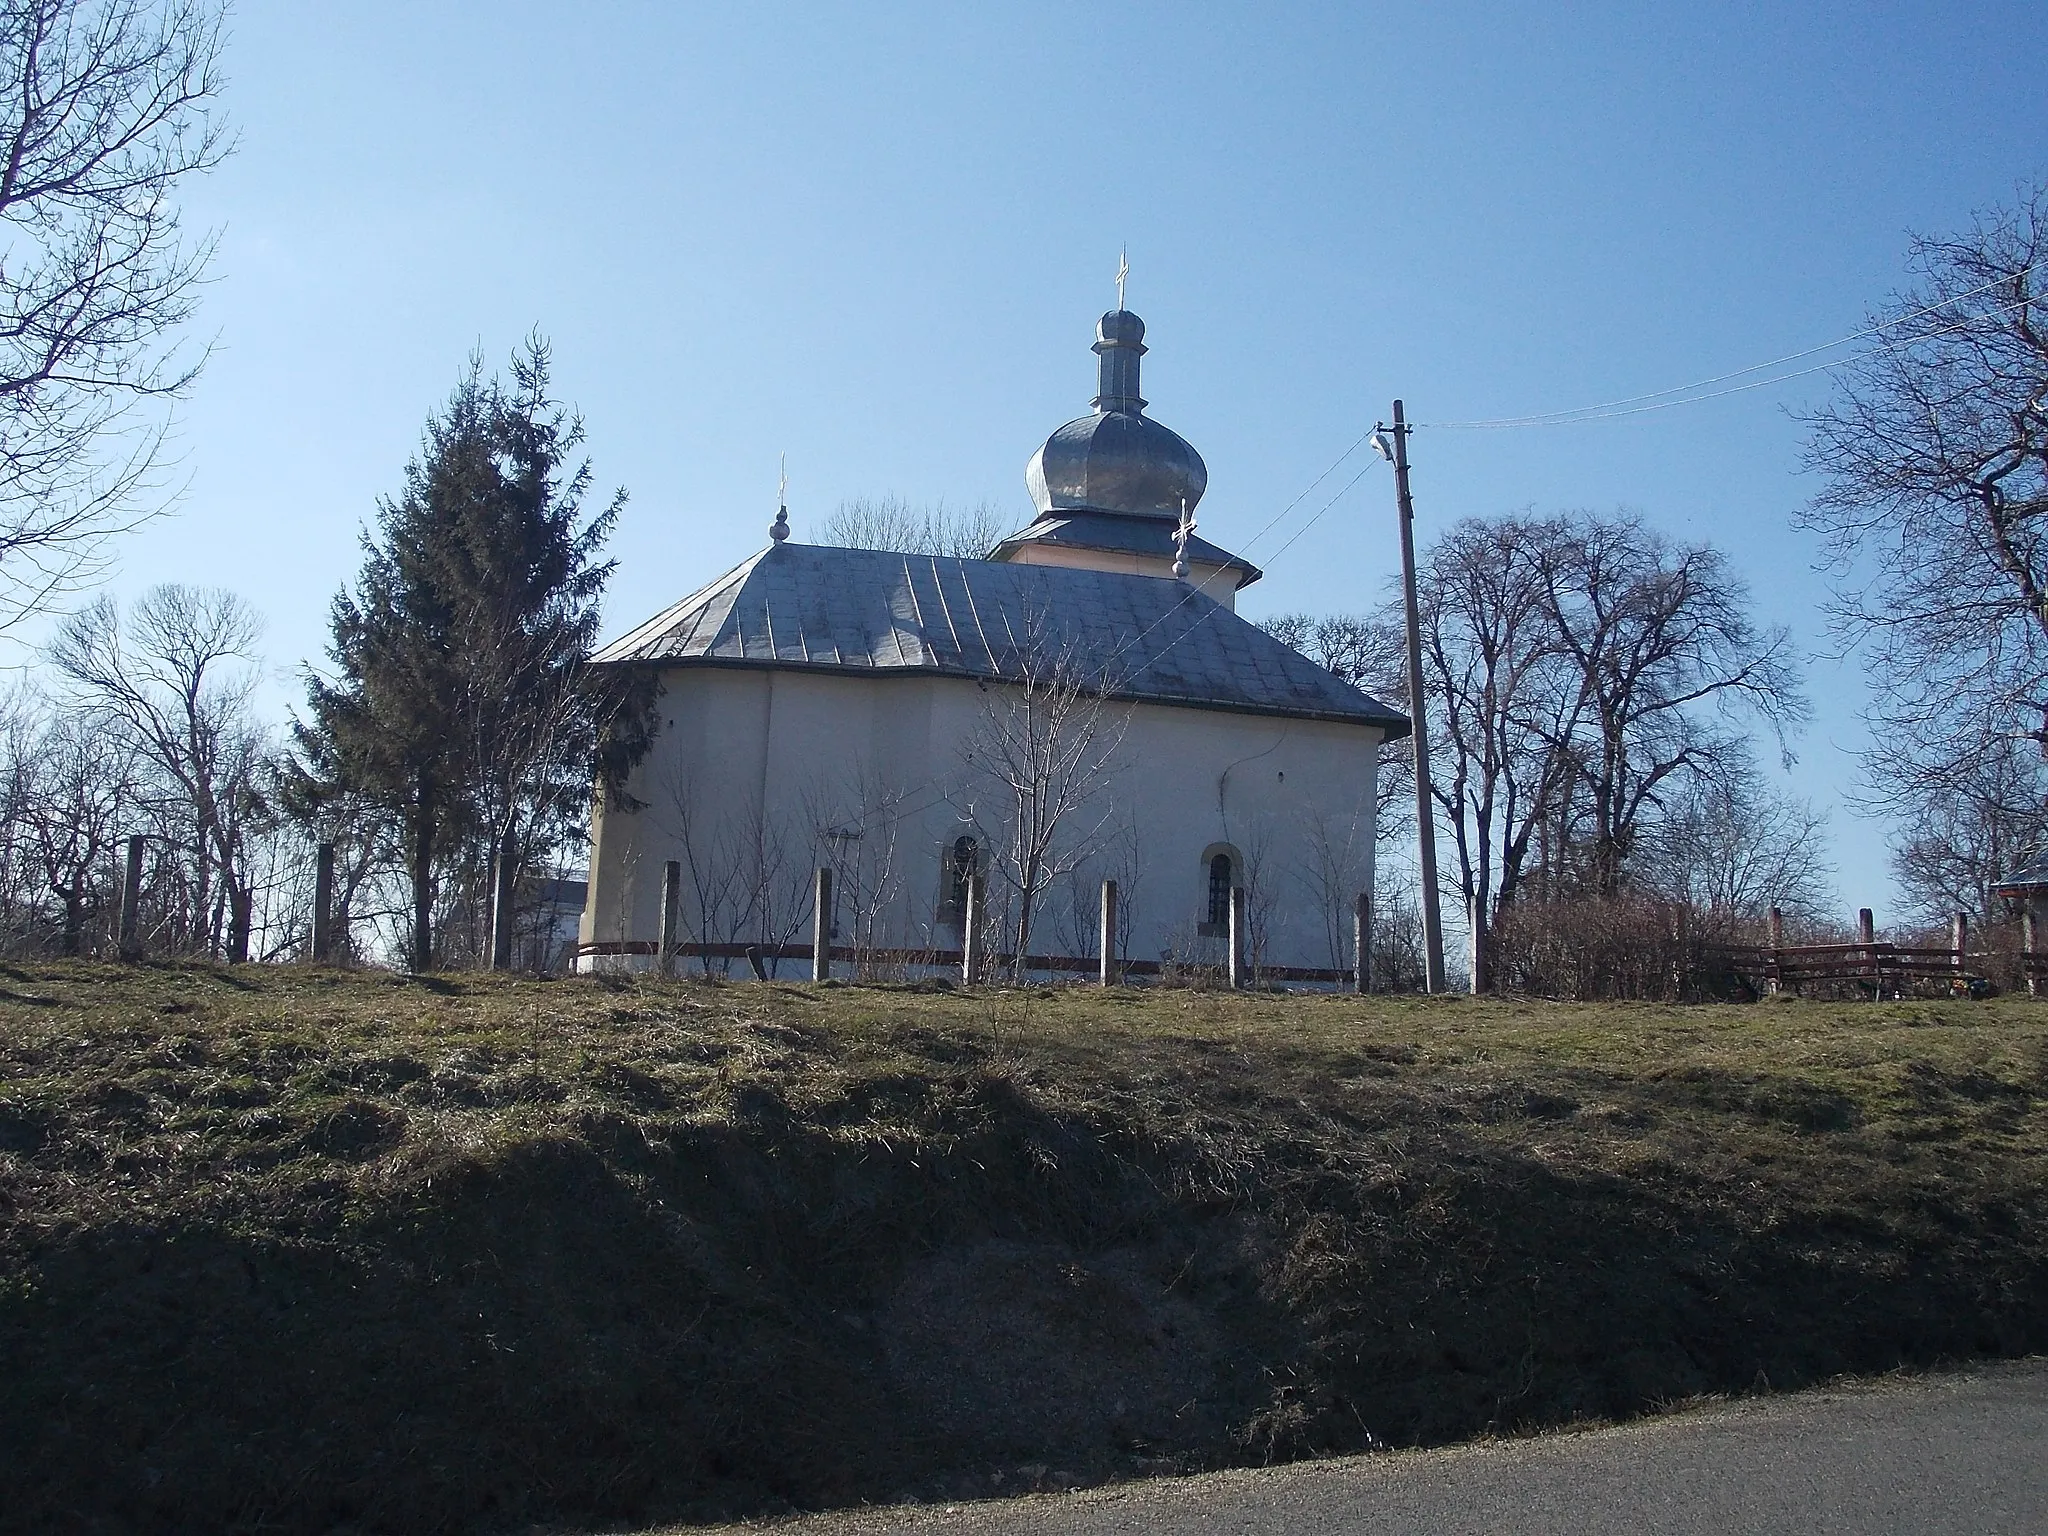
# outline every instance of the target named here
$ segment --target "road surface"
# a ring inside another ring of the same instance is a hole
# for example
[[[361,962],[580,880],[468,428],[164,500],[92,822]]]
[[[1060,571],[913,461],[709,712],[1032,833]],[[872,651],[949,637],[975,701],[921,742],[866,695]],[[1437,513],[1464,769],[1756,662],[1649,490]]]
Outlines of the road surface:
[[[1907,1533],[2048,1533],[2048,1360],[2038,1359],[1948,1375],[1893,1379],[1720,1405],[1614,1428],[1431,1451],[1405,1452],[953,1506],[914,1506],[817,1517],[775,1527],[791,1536],[859,1536],[898,1531],[938,1536],[1294,1536],[1319,1532],[1500,1536],[1604,1536],[1608,1533]]]

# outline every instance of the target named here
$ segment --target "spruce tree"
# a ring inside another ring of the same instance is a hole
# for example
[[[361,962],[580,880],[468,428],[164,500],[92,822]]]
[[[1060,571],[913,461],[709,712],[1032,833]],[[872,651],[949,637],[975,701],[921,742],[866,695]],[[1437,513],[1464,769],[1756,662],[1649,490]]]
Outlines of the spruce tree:
[[[409,964],[423,970],[435,963],[437,900],[451,877],[479,903],[492,851],[514,839],[531,855],[577,835],[594,780],[613,795],[652,734],[652,687],[644,678],[595,675],[588,664],[613,563],[598,557],[626,499],[620,490],[600,512],[586,511],[590,466],[565,467],[583,440],[583,423],[549,396],[549,351],[536,336],[513,359],[510,385],[486,378],[476,357],[444,407],[429,420],[421,454],[408,466],[402,495],[380,501],[374,525],[364,531],[362,571],[331,607],[330,676],[309,676],[309,719],[298,723],[300,802],[311,807],[344,794],[375,808],[402,849],[410,888]]]

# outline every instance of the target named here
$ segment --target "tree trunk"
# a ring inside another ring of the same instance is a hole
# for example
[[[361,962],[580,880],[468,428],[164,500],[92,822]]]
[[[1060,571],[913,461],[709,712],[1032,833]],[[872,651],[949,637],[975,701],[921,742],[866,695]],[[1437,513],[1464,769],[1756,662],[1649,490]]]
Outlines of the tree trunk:
[[[1468,914],[1470,933],[1470,990],[1473,995],[1482,995],[1491,991],[1492,985],[1491,948],[1486,896],[1482,893],[1468,903]]]
[[[418,779],[411,856],[411,872],[413,903],[412,969],[421,972],[431,969],[433,958],[433,909],[432,860],[435,827],[436,799],[431,776],[423,775]]]
[[[75,887],[64,893],[64,920],[61,951],[65,957],[78,957],[82,952],[83,913],[84,907],[83,892]]]
[[[247,964],[249,956],[252,922],[253,892],[231,888],[229,894],[230,918],[228,952],[228,959],[230,964]]]

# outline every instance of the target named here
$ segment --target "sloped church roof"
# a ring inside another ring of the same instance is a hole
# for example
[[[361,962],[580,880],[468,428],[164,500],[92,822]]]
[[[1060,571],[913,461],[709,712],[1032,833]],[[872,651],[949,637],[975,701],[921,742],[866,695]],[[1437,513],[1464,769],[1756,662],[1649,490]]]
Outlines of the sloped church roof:
[[[596,662],[779,667],[868,674],[927,673],[977,679],[1020,679],[1034,657],[1067,657],[1095,685],[1133,701],[1365,724],[1396,738],[1410,734],[1409,720],[1248,622],[1186,579],[1194,562],[1223,568],[1240,588],[1261,574],[1248,561],[1194,536],[1191,515],[1207,485],[1207,468],[1189,443],[1147,416],[1139,388],[1145,324],[1121,306],[1100,318],[1095,335],[1098,387],[1091,414],[1057,429],[1028,463],[1026,481],[1040,515],[1031,527],[1001,542],[988,561],[792,543],[785,510],[771,530],[775,544],[603,649]],[[1184,558],[1172,578],[1101,567],[1087,552]],[[1018,556],[1038,544],[1067,546],[1071,563],[1023,563]]]
[[[1033,653],[1055,649],[1116,696],[1145,702],[1347,722],[1384,729],[1390,739],[1409,734],[1408,718],[1336,677],[1185,582],[1120,573],[779,542],[605,647],[595,662],[778,667],[867,674],[924,673],[980,679],[1017,679]]]

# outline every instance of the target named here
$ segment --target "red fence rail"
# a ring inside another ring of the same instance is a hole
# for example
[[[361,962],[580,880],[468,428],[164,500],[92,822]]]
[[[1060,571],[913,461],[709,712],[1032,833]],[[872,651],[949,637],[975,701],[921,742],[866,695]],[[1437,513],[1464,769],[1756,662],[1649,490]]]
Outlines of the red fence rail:
[[[1820,982],[1853,982],[1872,986],[1880,995],[1901,991],[1910,980],[1948,980],[1957,988],[1978,991],[1986,984],[1982,973],[1971,968],[1969,953],[1950,948],[1909,947],[1882,942],[1777,947],[1759,946],[1713,946],[1711,951],[1739,974],[1775,989],[1798,990],[1802,984]],[[2048,956],[2023,955],[2028,975],[2048,976]]]

